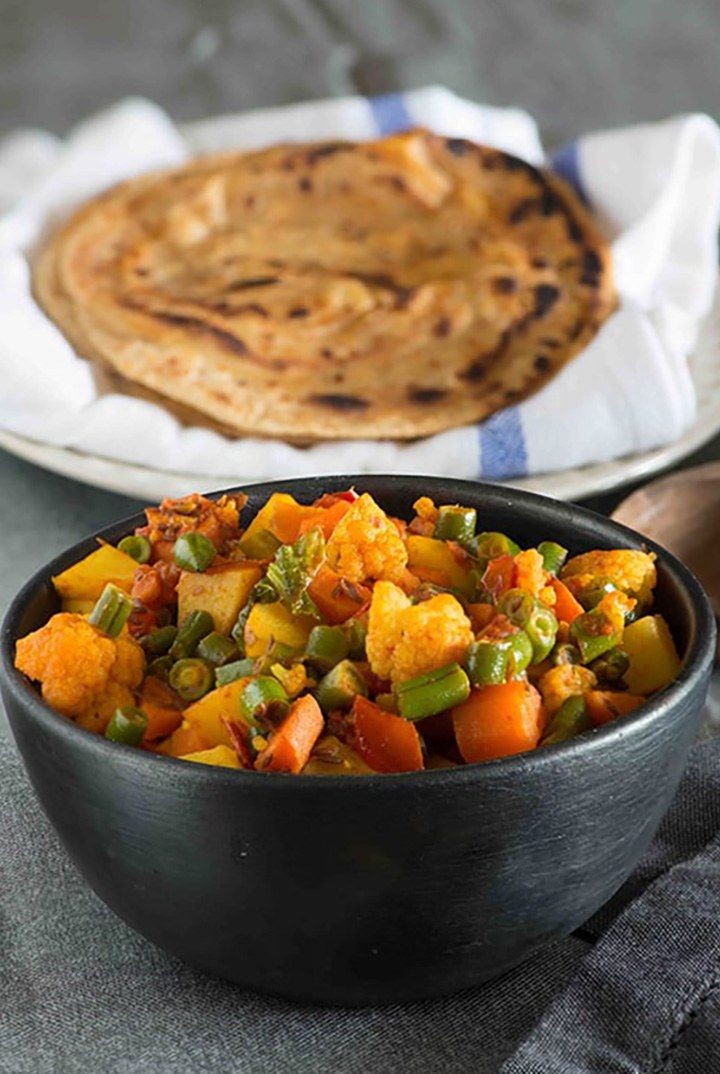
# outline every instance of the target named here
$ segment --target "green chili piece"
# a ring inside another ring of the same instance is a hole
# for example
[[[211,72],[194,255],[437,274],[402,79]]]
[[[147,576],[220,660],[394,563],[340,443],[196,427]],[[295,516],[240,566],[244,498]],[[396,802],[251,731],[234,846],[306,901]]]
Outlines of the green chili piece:
[[[620,634],[615,630],[611,621],[604,613],[594,610],[578,616],[570,626],[570,637],[580,651],[582,664],[589,664],[619,644]]]
[[[179,626],[178,632],[170,650],[170,655],[176,660],[189,657],[193,655],[199,642],[214,630],[214,622],[212,616],[206,610],[197,610],[190,613]]]
[[[479,687],[504,683],[508,676],[509,649],[508,638],[495,642],[479,640],[470,646],[466,662],[467,670],[472,686]]]
[[[167,682],[169,678],[169,674],[175,662],[169,654],[157,657],[150,662],[147,668],[147,674],[155,677]]]
[[[217,632],[213,631],[200,640],[196,650],[197,656],[216,667],[223,665],[235,659],[239,656],[238,646],[233,639]]]
[[[590,668],[596,675],[600,682],[616,687],[622,680],[630,665],[630,660],[626,652],[619,648],[613,648],[590,664]]]
[[[129,746],[139,746],[148,724],[148,717],[143,711],[133,706],[123,706],[116,709],[107,726],[104,735],[109,740]]]
[[[523,627],[530,617],[535,607],[535,601],[531,594],[519,588],[511,588],[504,593],[500,599],[497,606],[499,612],[505,615],[516,625]]]
[[[597,576],[576,595],[579,602],[587,612],[593,610],[604,596],[608,593],[616,591],[618,587],[615,584],[610,578]]]
[[[465,542],[471,540],[475,534],[477,518],[477,513],[475,509],[456,505],[452,506],[440,506],[433,536],[438,539]]]
[[[152,550],[151,544],[147,537],[143,535],[129,535],[122,539],[117,546],[118,550],[128,555],[140,564],[145,564],[149,562]]]
[[[220,666],[215,669],[215,681],[217,686],[221,686],[226,685],[238,679],[251,676],[253,674],[255,661],[250,658],[243,658],[230,663]]]
[[[555,643],[558,627],[558,622],[553,612],[542,604],[537,601],[535,607],[524,625],[524,629],[531,642],[533,651],[532,664],[540,663],[549,655]]]
[[[338,626],[320,625],[313,627],[308,638],[304,655],[304,659],[323,674],[347,657],[349,652],[349,643],[346,633]]]
[[[576,645],[569,643],[557,643],[550,654],[552,665],[574,664],[578,664],[582,662],[580,652]]]
[[[249,558],[261,560],[272,559],[281,543],[279,539],[268,529],[262,529],[240,539],[240,548]]]
[[[209,568],[216,556],[216,548],[212,541],[203,534],[196,531],[191,531],[180,536],[175,542],[173,549],[173,557],[176,564],[184,570],[195,572],[203,572]]]
[[[170,670],[168,678],[169,684],[182,699],[188,701],[195,701],[210,691],[214,685],[213,669],[203,660],[195,658],[184,658],[175,662]]]
[[[550,541],[543,541],[537,546],[537,550],[542,557],[544,569],[553,575],[557,575],[567,559],[568,554],[568,550],[556,542]]]
[[[267,730],[265,723],[266,716],[272,722],[281,718],[286,714],[290,706],[286,691],[276,678],[269,676],[261,676],[250,680],[243,690],[240,696],[240,714],[247,723],[264,731]]]
[[[348,654],[350,658],[358,660],[366,660],[367,618],[353,618],[344,624],[344,629],[348,639],[349,650]]]
[[[470,681],[466,672],[456,663],[452,663],[402,683],[396,687],[399,713],[403,718],[414,721],[443,712],[466,700],[470,692]]]
[[[111,637],[117,637],[126,623],[132,609],[132,600],[124,591],[112,583],[107,583],[89,616],[90,623]]]
[[[592,722],[588,714],[586,704],[582,696],[574,696],[567,699],[552,717],[544,734],[541,745],[546,746],[567,740],[591,728]]]
[[[368,696],[368,687],[366,681],[358,668],[350,660],[346,659],[336,664],[320,681],[315,690],[315,697],[324,713],[329,713],[335,710],[348,710],[352,705],[356,695]]]
[[[157,628],[144,637],[141,643],[143,648],[149,656],[163,655],[169,652],[176,638],[178,631],[176,626],[169,624],[165,626]]]

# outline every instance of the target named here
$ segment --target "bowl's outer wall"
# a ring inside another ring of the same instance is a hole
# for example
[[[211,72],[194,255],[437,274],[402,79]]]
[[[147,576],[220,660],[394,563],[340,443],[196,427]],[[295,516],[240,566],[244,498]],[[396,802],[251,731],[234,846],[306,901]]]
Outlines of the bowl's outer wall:
[[[681,689],[653,718],[630,718],[563,748],[450,772],[366,779],[313,779],[218,772],[113,747],[55,717],[39,718],[33,689],[17,677],[3,689],[13,731],[40,801],[78,866],[100,897],[135,929],[191,964],[249,987],[302,1000],[336,1004],[377,1004],[455,991],[501,974],[547,940],[570,933],[620,886],[647,847],[674,792],[698,724],[711,666],[713,625],[708,607],[672,564],[663,563],[659,600],[682,646],[697,645],[700,628],[708,641]],[[407,516],[418,494],[478,505],[481,527],[507,531],[527,544],[553,537],[576,551],[619,543],[612,524],[568,506],[473,484],[372,477],[354,479],[394,513]],[[8,615],[6,646],[45,620],[54,600],[47,570]],[[277,484],[308,501],[324,489],[345,487],[348,479],[325,478]],[[266,498],[270,485],[252,488],[251,510]],[[113,541],[129,529],[127,523],[105,532]],[[75,548],[59,562],[73,562],[85,549]]]

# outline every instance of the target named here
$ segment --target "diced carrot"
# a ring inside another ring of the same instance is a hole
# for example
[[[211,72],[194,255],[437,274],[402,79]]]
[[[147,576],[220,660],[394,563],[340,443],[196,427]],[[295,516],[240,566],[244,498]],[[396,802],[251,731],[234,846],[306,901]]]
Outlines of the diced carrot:
[[[582,605],[577,600],[564,583],[555,577],[550,577],[549,584],[555,593],[556,601],[553,609],[558,620],[568,623],[572,623],[579,615],[583,614],[584,610]]]
[[[316,605],[322,617],[330,624],[341,624],[359,611],[371,598],[371,591],[362,585],[348,582],[324,563],[316,573],[308,589],[309,595]]]
[[[513,555],[505,554],[490,560],[483,574],[482,583],[495,601],[505,592],[515,584],[516,566]]]
[[[599,725],[609,722],[619,716],[633,711],[645,701],[644,697],[621,691],[609,691],[591,690],[584,695],[588,713],[594,724]]]
[[[143,682],[139,700],[139,706],[148,718],[148,725],[143,738],[143,742],[151,742],[167,736],[176,730],[181,724],[183,717],[182,703],[175,693],[159,679],[153,676],[147,676]]]
[[[488,625],[495,615],[495,605],[488,603],[472,603],[467,606],[467,612],[477,633],[482,630]]]
[[[283,721],[272,736],[266,749],[259,754],[255,762],[255,766],[258,770],[298,773],[305,765],[317,740],[324,728],[324,720],[322,712],[316,700],[310,695],[305,695],[295,700]]]
[[[315,509],[300,522],[299,534],[305,533],[317,526],[321,529],[326,539],[330,537],[335,527],[350,508],[351,503],[345,500],[339,500],[329,506]]]
[[[473,691],[467,701],[454,709],[452,714],[457,745],[464,760],[469,763],[489,760],[530,750],[538,744],[544,724],[541,696],[531,684],[517,679],[504,684],[487,686]]]
[[[361,696],[356,696],[351,715],[354,732],[351,745],[367,764],[376,771],[388,773],[421,770],[424,766],[420,736],[414,724],[384,710]]]

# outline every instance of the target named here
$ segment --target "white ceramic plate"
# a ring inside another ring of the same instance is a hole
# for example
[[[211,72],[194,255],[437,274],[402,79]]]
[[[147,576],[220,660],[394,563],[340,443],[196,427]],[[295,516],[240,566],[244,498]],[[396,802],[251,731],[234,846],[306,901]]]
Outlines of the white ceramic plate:
[[[711,315],[703,326],[690,366],[698,397],[698,411],[695,423],[681,439],[658,449],[612,461],[570,470],[538,475],[505,482],[511,486],[529,489],[561,499],[573,500],[641,479],[677,462],[720,432],[720,293]],[[0,448],[43,468],[91,485],[147,501],[156,501],[165,496],[180,496],[196,490],[207,491],[243,483],[243,475],[189,474],[136,466],[45,444],[0,431]]]

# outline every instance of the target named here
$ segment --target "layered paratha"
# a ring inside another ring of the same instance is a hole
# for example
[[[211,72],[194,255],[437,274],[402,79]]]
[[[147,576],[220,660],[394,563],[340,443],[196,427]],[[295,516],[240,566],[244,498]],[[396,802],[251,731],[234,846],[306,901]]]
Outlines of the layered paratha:
[[[86,204],[47,243],[35,264],[35,295],[82,355],[107,363],[127,381],[184,405],[230,430],[300,441],[343,438],[414,438],[478,420],[538,390],[586,345],[615,305],[608,247],[589,214],[565,182],[505,153],[463,140],[417,130],[376,141],[281,145],[257,152],[227,154],[199,159],[181,168],[130,180]]]

